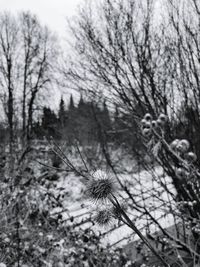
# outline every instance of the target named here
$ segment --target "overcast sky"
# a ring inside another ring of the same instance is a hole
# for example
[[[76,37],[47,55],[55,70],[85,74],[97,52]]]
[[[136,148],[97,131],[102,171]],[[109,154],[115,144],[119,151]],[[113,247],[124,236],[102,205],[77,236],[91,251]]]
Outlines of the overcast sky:
[[[40,21],[48,26],[54,31],[58,32],[59,36],[64,36],[65,32],[66,22],[66,17],[70,18],[71,17],[76,14],[77,6],[84,0],[0,0],[0,10],[2,11],[6,10],[15,13],[22,10],[26,11],[29,10],[33,13],[39,16]]]

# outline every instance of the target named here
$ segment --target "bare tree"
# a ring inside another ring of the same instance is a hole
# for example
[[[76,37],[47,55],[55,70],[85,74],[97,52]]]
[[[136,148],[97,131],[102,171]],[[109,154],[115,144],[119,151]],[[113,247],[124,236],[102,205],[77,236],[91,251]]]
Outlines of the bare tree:
[[[45,27],[41,26],[39,22],[35,16],[28,13],[22,13],[20,20],[22,32],[23,59],[23,92],[22,103],[23,133],[27,138],[31,138],[31,133],[33,121],[34,105],[38,95],[40,91],[46,88],[49,83],[53,80],[53,73],[52,71],[53,63],[55,67],[56,61],[55,38],[49,30]]]
[[[170,62],[171,51],[169,51],[164,42],[165,37],[163,32],[157,32],[153,19],[154,15],[154,1],[148,1],[140,2],[134,1],[104,1],[98,12],[96,9],[86,11],[82,9],[78,22],[71,27],[76,40],[75,45],[75,50],[79,57],[80,61],[76,60],[73,64],[74,68],[70,68],[66,73],[67,78],[71,80],[74,87],[96,92],[98,88],[102,89],[108,98],[111,90],[116,102],[124,103],[126,107],[137,115],[135,108],[136,104],[141,106],[144,110],[145,108],[154,113],[162,110],[166,112],[171,90],[170,85],[170,79],[173,69]],[[163,75],[163,71],[168,72],[167,75]]]
[[[22,112],[20,117],[18,113],[19,121],[19,125],[22,124],[22,134],[24,140],[31,138],[34,112],[36,107],[35,105],[39,95],[47,96],[49,87],[55,76],[53,71],[52,71],[56,64],[57,53],[56,48],[56,37],[49,31],[47,27],[41,25],[36,17],[28,12],[24,12],[15,17],[10,14],[1,14],[1,45],[2,53],[1,68],[2,70],[1,74],[6,83],[1,83],[3,91],[7,87],[8,95],[8,117],[11,140],[13,140],[13,103],[14,93],[15,91],[16,104],[18,107],[18,112]]]
[[[1,29],[0,30],[0,63],[1,89],[3,93],[7,95],[6,106],[6,115],[8,120],[9,130],[9,136],[10,150],[12,153],[12,146],[14,135],[14,108],[15,94],[17,87],[16,81],[18,77],[19,66],[17,62],[18,50],[18,45],[17,47],[18,42],[19,30],[15,19],[10,17],[9,13],[5,13],[1,15],[0,20]]]

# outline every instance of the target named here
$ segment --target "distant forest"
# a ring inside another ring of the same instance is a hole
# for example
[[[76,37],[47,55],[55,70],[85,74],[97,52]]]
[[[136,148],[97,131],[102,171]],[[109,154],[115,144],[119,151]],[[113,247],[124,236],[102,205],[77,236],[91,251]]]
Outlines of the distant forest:
[[[141,144],[140,140],[137,133],[139,129],[138,127],[134,122],[131,116],[121,113],[116,104],[113,111],[110,111],[105,100],[98,104],[90,100],[86,100],[81,96],[77,105],[74,102],[73,96],[71,94],[69,104],[66,104],[63,98],[61,98],[57,114],[54,109],[49,107],[43,107],[42,113],[37,120],[33,121],[30,139],[48,139],[52,138],[56,140],[65,140],[69,145],[73,145],[77,141],[83,145],[90,145],[99,142],[112,142],[118,145],[123,145],[131,148]],[[0,142],[8,141],[8,126],[1,123],[0,126]],[[16,124],[15,132],[16,138],[22,136],[22,131]]]
[[[69,141],[71,144],[75,139],[80,141],[83,143],[88,143],[92,141],[96,141],[98,138],[98,120],[104,131],[108,131],[112,129],[113,125],[111,120],[109,111],[107,107],[106,102],[103,103],[102,108],[92,102],[85,101],[81,95],[79,102],[77,106],[74,104],[74,100],[72,95],[71,95],[68,107],[62,97],[60,101],[58,114],[53,110],[49,107],[44,107],[42,116],[34,125],[33,129],[33,133],[35,138],[52,137],[55,139],[63,139]]]
[[[32,133],[32,138],[37,139],[50,138],[59,139],[67,141],[69,145],[74,144],[75,141],[79,141],[82,145],[89,145],[98,142],[102,142],[104,139],[108,142],[119,142],[124,145],[132,143],[136,141],[137,135],[135,135],[136,125],[130,124],[132,129],[134,126],[134,131],[129,131],[127,124],[130,119],[129,116],[120,114],[117,106],[115,106],[114,112],[109,111],[105,100],[99,104],[95,102],[86,100],[81,96],[77,105],[73,104],[75,103],[72,94],[68,106],[61,97],[58,113],[56,114],[54,110],[49,107],[44,107],[42,115],[38,121],[34,123]]]

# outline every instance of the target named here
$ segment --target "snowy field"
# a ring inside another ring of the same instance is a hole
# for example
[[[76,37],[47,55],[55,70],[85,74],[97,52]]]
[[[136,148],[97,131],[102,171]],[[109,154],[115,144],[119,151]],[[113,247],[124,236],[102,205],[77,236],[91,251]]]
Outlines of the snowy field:
[[[101,233],[103,235],[102,242],[105,244],[122,246],[128,242],[137,239],[132,230],[128,227],[115,221],[110,225],[103,228],[95,224],[93,219],[97,208],[96,204],[86,198],[85,192],[86,190],[83,180],[83,178],[72,173],[58,172],[59,177],[58,181],[54,181],[49,191],[52,194],[56,197],[60,195],[64,209],[57,207],[52,209],[51,213],[52,215],[61,213],[63,221],[66,221],[66,224],[72,224],[83,229],[90,227],[92,229],[97,233]],[[118,175],[123,183],[129,185],[129,189],[134,199],[138,204],[147,208],[157,221],[158,220],[162,227],[166,228],[173,224],[173,219],[170,214],[167,215],[169,207],[165,205],[170,201],[173,206],[173,201],[160,184],[164,182],[172,193],[174,190],[170,180],[163,172],[162,168],[158,167],[149,171],[142,171],[139,173],[126,175],[124,174]],[[117,195],[119,200],[126,203],[129,207],[127,211],[129,216],[134,220],[139,229],[145,234],[143,227],[148,224],[145,216],[140,217],[140,213],[133,208],[131,202],[124,191],[119,189]],[[152,233],[158,230],[155,225],[149,225],[149,228]]]

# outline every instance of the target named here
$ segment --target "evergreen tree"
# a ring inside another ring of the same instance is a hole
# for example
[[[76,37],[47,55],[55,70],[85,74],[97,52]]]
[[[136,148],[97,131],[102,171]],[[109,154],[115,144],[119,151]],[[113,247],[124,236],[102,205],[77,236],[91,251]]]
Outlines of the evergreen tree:
[[[113,137],[116,142],[118,139],[121,144],[121,137],[120,130],[124,128],[122,124],[122,122],[120,116],[118,107],[115,103],[115,108],[114,117],[113,126],[115,133]]]
[[[65,115],[66,117],[65,104],[62,96],[60,101],[59,108],[59,113],[58,111],[59,122],[62,128],[64,127],[65,123]]]
[[[69,145],[71,145],[75,142],[74,141],[76,135],[77,129],[77,109],[74,104],[73,96],[71,93],[68,109],[65,114],[66,121],[65,122],[65,128],[63,134],[63,135],[67,140]]]
[[[106,129],[106,131],[110,129],[111,129],[111,123],[109,111],[106,103],[106,100],[104,100],[103,104],[102,119],[102,124],[105,131]]]
[[[49,137],[51,136],[55,138],[58,138],[60,135],[57,130],[58,119],[57,118],[55,113],[50,108],[44,107],[43,109],[42,126],[43,130],[44,128],[45,135]]]
[[[88,143],[89,141],[89,134],[88,134],[90,130],[90,119],[91,121],[90,109],[89,104],[83,100],[83,96],[81,94],[80,99],[78,104],[77,117],[77,127],[78,125],[77,138],[78,138],[80,142],[84,143]]]
[[[79,110],[84,109],[84,103],[85,105],[82,94],[80,97],[80,99],[78,104],[78,108]]]
[[[68,108],[69,111],[74,110],[75,106],[74,107],[74,102],[72,94],[71,94],[70,98],[69,109]]]
[[[115,109],[114,118],[114,122],[115,128],[118,124],[119,116],[119,112],[118,107],[119,106],[115,105]]]

